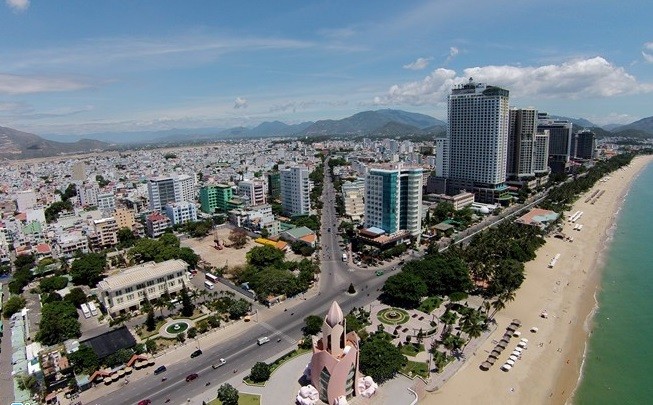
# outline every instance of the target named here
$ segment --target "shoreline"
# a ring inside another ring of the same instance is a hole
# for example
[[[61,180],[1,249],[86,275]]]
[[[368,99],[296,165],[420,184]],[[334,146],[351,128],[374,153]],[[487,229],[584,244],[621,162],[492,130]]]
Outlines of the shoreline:
[[[564,404],[573,402],[573,396],[581,382],[584,361],[593,327],[593,319],[599,308],[598,293],[605,262],[625,199],[632,184],[646,166],[653,161],[653,156],[638,156],[627,166],[607,176],[578,198],[570,210],[564,213],[563,233],[574,238],[573,243],[547,236],[546,244],[539,249],[535,259],[525,264],[525,280],[515,297],[496,317],[497,328],[459,371],[439,390],[425,397],[423,403],[447,402],[464,403],[486,403],[519,404],[523,403]],[[529,339],[528,348],[509,373],[499,369],[519,340],[513,337],[506,351],[489,371],[480,371],[479,366],[495,345],[492,341],[499,339],[513,318],[522,320],[521,336]],[[581,231],[573,230],[574,226],[567,221],[567,217],[577,211],[584,211],[583,216],[575,223],[584,225]],[[593,205],[583,200],[599,188],[603,194]],[[559,258],[554,268],[548,268],[549,261],[559,253]],[[529,333],[530,327],[538,327],[537,333]],[[539,316],[544,310],[548,313],[547,319]]]

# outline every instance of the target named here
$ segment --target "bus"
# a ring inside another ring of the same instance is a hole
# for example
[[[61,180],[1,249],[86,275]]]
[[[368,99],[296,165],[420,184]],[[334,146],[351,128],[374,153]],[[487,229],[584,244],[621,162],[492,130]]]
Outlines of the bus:
[[[82,303],[84,304],[81,304],[81,309],[85,318],[90,318],[91,314],[91,313],[89,309],[87,304],[86,303]]]
[[[215,284],[209,281],[205,281],[205,284],[204,282],[205,287],[209,289],[209,290],[213,290],[215,285]]]
[[[212,274],[208,273],[207,272],[205,276],[206,280],[207,280],[213,283],[217,283],[219,281],[218,277]]]
[[[92,316],[97,316],[98,314],[97,309],[94,303],[93,302],[89,302],[88,305],[88,307]]]

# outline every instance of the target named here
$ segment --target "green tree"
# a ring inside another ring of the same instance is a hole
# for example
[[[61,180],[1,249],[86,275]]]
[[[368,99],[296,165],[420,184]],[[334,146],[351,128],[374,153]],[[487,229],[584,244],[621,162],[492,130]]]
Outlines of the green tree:
[[[133,355],[133,350],[129,349],[119,349],[118,351],[112,354],[105,359],[106,364],[111,367],[113,367],[127,363]]]
[[[155,340],[149,339],[147,340],[146,340],[145,344],[147,352],[152,354],[157,352],[157,344]]]
[[[138,238],[134,234],[132,230],[126,227],[118,229],[117,236],[120,247],[124,248],[133,246],[135,242]]]
[[[361,372],[365,375],[369,375],[378,383],[382,383],[393,378],[396,374],[406,362],[405,356],[401,354],[400,350],[390,342],[384,339],[369,339],[361,344],[360,360],[359,364]]]
[[[68,283],[68,278],[61,276],[53,276],[42,279],[39,283],[39,287],[42,293],[46,293],[62,289],[66,287]]]
[[[180,292],[181,300],[182,305],[181,314],[186,317],[191,317],[193,314],[195,308],[193,304],[189,295],[188,291],[185,286],[184,286]]]
[[[401,272],[388,278],[382,288],[381,300],[386,304],[408,309],[416,308],[420,303],[422,298],[427,294],[428,290],[426,285],[422,279],[415,275],[409,272]]]
[[[106,257],[104,254],[94,253],[88,253],[90,254],[83,255],[74,260],[71,266],[71,274],[73,283],[77,285],[86,285],[90,287],[95,287],[99,281],[104,278],[103,272],[106,265]]]
[[[71,338],[78,338],[81,334],[77,311],[74,305],[66,301],[57,301],[44,304],[41,310],[41,319],[38,331],[36,335],[36,340],[46,345],[55,345]]]
[[[78,373],[83,372],[87,374],[91,374],[99,368],[99,360],[96,354],[91,347],[85,344],[81,344],[78,350],[72,353],[68,354],[68,358],[72,364],[74,370]]]
[[[174,234],[166,232],[159,238],[159,242],[163,243],[164,245],[173,247],[178,248],[180,247],[180,242],[179,240]]]
[[[38,391],[38,381],[34,375],[20,374],[15,377],[17,381],[18,388],[25,391],[29,391],[34,394]]]
[[[239,397],[239,391],[228,383],[224,383],[224,384],[220,386],[217,393],[217,397],[223,405],[237,405]]]
[[[270,365],[264,362],[258,362],[252,367],[250,375],[250,379],[254,382],[260,383],[268,380],[271,374]]]
[[[151,305],[147,313],[147,317],[145,323],[147,332],[148,331],[149,332],[153,331],[156,327],[156,322],[154,313],[154,309]]]
[[[235,301],[229,306],[227,311],[231,319],[239,319],[246,315],[250,309],[251,305],[245,299],[240,299]]]
[[[200,256],[195,253],[191,248],[187,247],[181,247],[178,252],[178,258],[186,262],[189,266],[192,269],[196,268],[197,264],[200,260]]]
[[[284,257],[284,252],[272,246],[265,245],[263,246],[257,246],[251,249],[246,255],[248,263],[260,269],[268,267],[278,267],[283,263]]]
[[[20,311],[24,308],[26,304],[26,300],[22,296],[18,295],[12,295],[4,304],[2,309],[2,313],[5,318],[10,318],[14,314]]]
[[[82,289],[78,287],[70,289],[69,293],[64,297],[64,300],[72,303],[76,307],[81,307],[81,303],[85,303],[89,300],[86,295]]]
[[[189,339],[193,339],[197,336],[198,332],[197,328],[196,327],[192,327],[188,329],[187,334],[187,335]]]
[[[304,319],[305,324],[302,330],[306,335],[316,335],[322,330],[323,320],[322,318],[316,315],[310,315]]]

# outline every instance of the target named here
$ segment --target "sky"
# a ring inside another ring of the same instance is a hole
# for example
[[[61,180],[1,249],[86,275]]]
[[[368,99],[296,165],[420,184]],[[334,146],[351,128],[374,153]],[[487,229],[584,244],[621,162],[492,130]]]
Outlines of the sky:
[[[361,111],[390,108],[426,114],[446,120],[446,98],[452,87],[473,77],[475,81],[508,88],[512,107],[533,107],[551,114],[585,118],[597,124],[624,124],[653,115],[653,31],[650,24],[653,6],[650,0],[613,1],[595,0],[540,0],[328,1],[191,1],[0,0],[0,125],[34,133],[82,136],[91,133],[214,127],[254,126],[262,122],[277,120],[288,123],[343,118]]]

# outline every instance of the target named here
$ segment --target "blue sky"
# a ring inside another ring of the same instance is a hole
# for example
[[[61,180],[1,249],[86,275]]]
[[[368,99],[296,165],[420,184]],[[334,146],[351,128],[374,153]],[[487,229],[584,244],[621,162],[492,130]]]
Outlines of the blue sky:
[[[220,1],[0,0],[0,125],[41,134],[76,134],[111,131],[154,130],[174,128],[253,126],[263,121],[280,120],[289,123],[330,118],[339,119],[369,109],[396,108],[446,118],[446,96],[452,86],[472,75],[476,81],[507,87],[511,93],[511,106],[532,107],[555,114],[586,118],[599,124],[626,123],[653,115],[653,34],[649,20],[653,13],[653,2],[641,0],[623,2],[598,0],[498,1],[492,0],[404,1]]]

